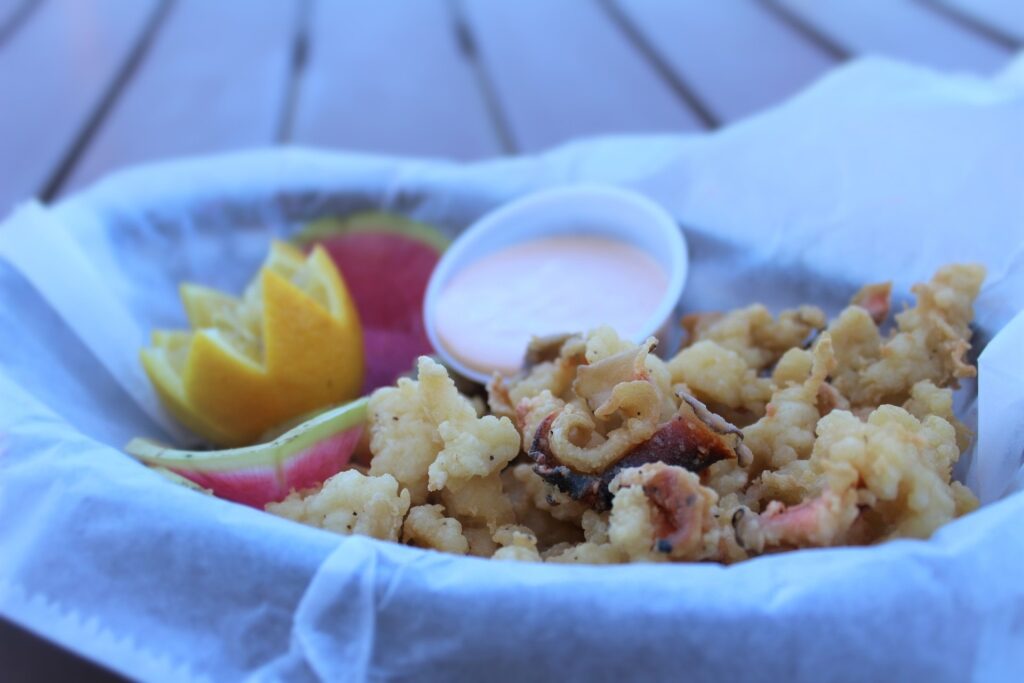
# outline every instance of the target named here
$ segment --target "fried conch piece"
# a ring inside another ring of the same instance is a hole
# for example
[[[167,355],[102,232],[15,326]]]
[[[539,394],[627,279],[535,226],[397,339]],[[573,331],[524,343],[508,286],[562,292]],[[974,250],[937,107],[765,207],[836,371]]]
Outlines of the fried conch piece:
[[[371,397],[369,404],[372,460],[370,474],[391,474],[409,490],[416,504],[426,501],[427,492],[446,488],[457,490],[472,479],[496,475],[520,451],[520,436],[510,419],[491,416],[478,417],[473,404],[458,392],[444,367],[427,357],[420,357],[418,364],[418,380],[400,379],[396,387],[378,389]]]
[[[953,391],[950,387],[940,388],[928,379],[913,384],[910,398],[904,403],[903,408],[919,419],[923,419],[928,415],[935,415],[944,419],[955,427],[957,438],[957,444],[961,454],[969,447],[973,435],[970,429],[955,417],[953,410]]]
[[[595,564],[611,564],[627,562],[629,558],[618,548],[608,543],[584,542],[557,549],[559,551],[546,555],[545,561],[555,563]]]
[[[458,520],[444,515],[444,508],[440,505],[420,505],[409,510],[402,529],[402,541],[407,544],[462,555],[468,554],[469,544],[462,531],[462,526]]]
[[[462,482],[455,488],[444,488],[439,495],[447,510],[465,524],[484,527],[491,530],[514,521],[514,513],[511,502],[504,493],[500,472],[494,472],[484,477],[475,477]]]
[[[642,356],[637,357],[638,345],[619,337],[610,327],[605,326],[595,329],[586,335],[558,336],[533,340],[524,371],[515,377],[504,378],[496,374],[488,384],[488,401],[493,414],[515,417],[522,412],[524,401],[533,400],[546,393],[553,399],[568,403],[577,397],[575,384],[579,377],[578,369],[599,367],[596,371],[587,370],[584,375],[590,374],[593,383],[606,381],[617,369],[631,370],[635,359],[644,366],[636,371],[654,384],[665,401],[663,409],[670,413],[676,408],[671,402],[671,379],[663,361],[649,352],[653,349],[652,342],[644,345],[648,347]]]
[[[776,549],[810,547],[824,547],[833,545],[847,533],[859,514],[856,491],[848,490],[841,495],[827,489],[819,496],[798,504],[788,506],[778,501],[772,501],[760,515],[753,515],[743,508],[737,510],[732,519],[738,542],[749,552],[759,554],[768,549]]]
[[[532,398],[546,391],[553,397],[565,398],[570,390],[579,365],[586,363],[586,343],[581,335],[558,335],[552,337],[534,338],[527,352],[524,370],[517,376],[506,379],[496,373],[487,384],[488,403],[492,413],[499,416],[514,417],[518,405],[526,399]]]
[[[883,339],[868,310],[857,305],[847,308],[828,328],[833,338],[838,364],[832,383],[855,406],[875,406],[886,403],[898,405],[908,400],[912,388],[918,381],[929,380],[939,387],[955,385],[957,379],[976,376],[976,369],[964,361],[971,334],[969,324],[973,314],[972,306],[986,274],[981,265],[951,265],[940,269],[929,283],[915,285],[912,290],[917,297],[916,306],[896,315],[897,330],[889,339]]]
[[[418,382],[402,377],[395,387],[380,388],[371,395],[368,406],[370,439],[370,450],[373,455],[370,465],[370,475],[391,475],[410,493],[412,503],[417,506],[427,500],[428,469],[435,460],[443,445],[434,422],[422,407],[423,400]]]
[[[795,460],[810,457],[815,440],[815,428],[821,416],[820,399],[828,374],[836,366],[830,334],[824,332],[815,343],[809,376],[800,384],[787,386],[776,391],[767,406],[765,415],[755,423],[743,428],[744,442],[754,455],[754,462],[750,472],[754,475],[765,469],[778,469]]]
[[[538,430],[543,423],[547,422],[550,429],[550,418],[554,415],[559,413],[566,407],[566,402],[560,398],[555,397],[547,390],[543,390],[539,395],[522,399],[516,409],[516,423],[522,435],[522,449],[528,452],[536,436]]]
[[[574,544],[566,543],[551,549],[544,557],[545,561],[559,563],[605,564],[626,562],[629,557],[619,548],[614,546],[610,543],[608,514],[587,510],[581,520],[585,538],[585,542]]]
[[[393,476],[387,474],[380,476],[367,476],[355,470],[345,470],[327,479],[319,490],[306,493],[293,492],[281,502],[267,504],[266,511],[312,526],[343,534],[362,534],[383,540],[398,541],[403,521],[410,507],[410,496],[407,490],[399,490],[399,484]]]
[[[516,523],[530,528],[537,537],[538,548],[545,552],[556,546],[576,543],[583,539],[581,520],[587,510],[585,506],[573,500],[553,486],[543,481],[533,470],[531,465],[523,463],[509,467],[502,474],[504,490],[513,507]]]
[[[733,531],[729,524],[720,524],[717,511],[718,494],[711,489],[701,485],[699,476],[682,468],[658,463],[651,463],[640,467],[623,470],[610,485],[614,496],[608,530],[609,543],[633,561],[693,560],[720,559],[725,553],[723,546],[730,544]]]
[[[742,444],[743,432],[710,411],[693,397],[680,393],[681,403],[677,414],[661,425],[651,437],[632,448],[619,459],[595,474],[581,473],[565,465],[551,447],[550,440],[554,434],[552,417],[540,426],[528,454],[536,462],[535,471],[546,481],[553,484],[572,498],[598,510],[606,510],[611,506],[610,482],[625,468],[635,468],[648,463],[659,462],[680,466],[690,471],[699,472],[720,461],[733,460],[745,466],[750,464],[753,454]]]
[[[541,557],[537,549],[537,538],[529,528],[516,525],[506,525],[497,529],[493,536],[493,540],[500,546],[493,555],[491,559],[533,562],[541,562]]]
[[[773,386],[770,378],[759,377],[755,367],[748,365],[740,353],[721,345],[716,341],[702,340],[680,351],[668,364],[672,382],[684,384],[694,395],[717,412],[723,412],[722,408],[732,411],[745,413],[756,419],[764,414],[764,408],[771,395]]]
[[[769,505],[761,515],[741,514],[737,516],[737,532],[744,546],[756,552],[775,543],[788,547],[802,545],[830,545],[850,541],[867,543],[894,537],[927,538],[940,526],[977,504],[972,494],[957,482],[951,482],[952,467],[960,454],[953,425],[937,415],[928,415],[919,420],[900,407],[885,404],[872,412],[865,423],[847,411],[837,410],[822,418],[817,425],[818,437],[809,460],[796,460],[778,471],[761,474],[761,494],[781,502]],[[820,525],[811,531],[811,523]]]
[[[652,339],[643,345],[623,350],[579,368],[573,387],[576,399],[557,412],[550,422],[547,440],[551,451],[560,463],[580,472],[589,473],[601,472],[618,460],[633,447],[649,439],[657,429],[665,402],[657,384],[650,379],[645,360],[654,344]],[[610,423],[619,425],[611,429],[604,426]]]
[[[889,315],[891,291],[892,286],[891,282],[865,285],[852,297],[850,304],[865,309],[869,314],[876,325],[882,325]]]
[[[953,519],[956,507],[950,484],[953,465],[960,455],[953,426],[938,416],[930,415],[920,420],[897,406],[883,405],[871,413],[866,423],[843,411],[837,411],[823,419],[818,428],[819,440],[815,447],[821,463],[829,463],[826,472],[829,488],[837,493],[860,485],[879,501],[870,507],[884,520],[885,536],[927,538],[941,525]]]
[[[456,489],[474,477],[479,478],[495,475],[520,452],[520,436],[510,419],[491,416],[478,417],[472,403],[458,392],[443,366],[426,357],[421,357],[418,366],[419,387],[422,399],[421,408],[436,425],[443,447],[428,469],[428,490],[436,491],[446,487]]]
[[[758,370],[768,367],[777,361],[788,349],[801,346],[811,334],[824,328],[826,319],[822,310],[813,306],[803,306],[781,312],[777,319],[773,319],[767,308],[759,303],[723,314],[719,313],[692,314],[683,318],[683,326],[688,334],[688,345],[703,341],[710,341],[739,355],[747,367]]]
[[[512,476],[519,483],[524,496],[536,509],[541,510],[549,514],[555,519],[562,521],[580,524],[584,514],[590,510],[586,505],[573,499],[553,485],[547,482],[535,472],[533,466],[526,464],[519,464],[512,467]]]

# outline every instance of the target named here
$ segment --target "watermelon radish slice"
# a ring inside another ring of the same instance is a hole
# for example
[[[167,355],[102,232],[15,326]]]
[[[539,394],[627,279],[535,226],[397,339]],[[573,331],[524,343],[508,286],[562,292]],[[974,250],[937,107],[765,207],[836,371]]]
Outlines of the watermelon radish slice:
[[[307,249],[318,243],[324,246],[338,267],[355,302],[363,328],[366,364],[365,392],[394,383],[398,376],[410,370],[418,356],[433,353],[423,323],[423,302],[429,278],[449,240],[434,228],[399,216],[376,212],[354,214],[346,218],[324,218],[309,224],[294,237],[294,242]]]
[[[316,486],[346,467],[362,435],[366,420],[368,398],[363,398],[327,411],[301,424],[269,442],[247,447],[214,451],[177,450],[143,438],[135,438],[124,448],[130,455],[150,466],[165,469],[211,491],[219,497],[263,509],[267,503],[280,501],[292,491]]]
[[[212,491],[201,486],[191,480],[184,477],[172,471],[162,467],[151,467],[150,469],[159,474],[166,479],[180,486],[199,492],[212,495]]]

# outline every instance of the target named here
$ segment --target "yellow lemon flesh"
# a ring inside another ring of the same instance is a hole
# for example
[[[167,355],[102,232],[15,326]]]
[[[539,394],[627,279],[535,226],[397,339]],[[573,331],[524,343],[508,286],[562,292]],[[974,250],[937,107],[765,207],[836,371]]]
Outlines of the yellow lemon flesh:
[[[181,295],[192,331],[155,331],[151,347],[141,351],[142,363],[162,400],[173,415],[187,427],[217,446],[243,446],[257,441],[262,433],[302,414],[353,399],[359,393],[364,373],[363,342],[358,314],[340,273],[324,249],[318,246],[307,256],[287,244],[274,242],[265,263],[240,299],[199,285],[182,284]]]

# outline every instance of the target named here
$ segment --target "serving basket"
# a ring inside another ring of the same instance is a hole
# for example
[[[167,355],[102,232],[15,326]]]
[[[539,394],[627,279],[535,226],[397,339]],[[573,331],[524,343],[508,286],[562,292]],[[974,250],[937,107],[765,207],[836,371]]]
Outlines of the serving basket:
[[[877,59],[846,66],[779,108],[710,136],[630,136],[581,141],[545,154],[470,165],[283,148],[164,163],[118,173],[53,207],[23,204],[0,229],[0,615],[126,675],[149,680],[555,680],[698,680],[1003,679],[1024,669],[1024,474],[1024,191],[1024,85],[1017,79],[952,77]],[[929,541],[903,540],[872,547],[801,550],[724,566],[713,564],[582,566],[489,562],[321,531],[172,485],[120,451],[131,437],[181,438],[180,428],[163,415],[136,356],[151,329],[184,326],[176,285],[186,280],[237,292],[257,267],[271,238],[289,236],[310,220],[372,209],[402,213],[454,235],[489,209],[534,190],[581,182],[628,186],[663,204],[686,232],[691,261],[682,310],[722,310],[759,301],[773,309],[812,302],[834,315],[863,283],[892,279],[897,300],[909,301],[910,287],[949,261],[982,261],[990,274],[976,305],[975,346],[980,353],[980,382],[966,382],[958,395],[958,413],[978,434],[955,473],[981,496],[983,508],[943,527]]]

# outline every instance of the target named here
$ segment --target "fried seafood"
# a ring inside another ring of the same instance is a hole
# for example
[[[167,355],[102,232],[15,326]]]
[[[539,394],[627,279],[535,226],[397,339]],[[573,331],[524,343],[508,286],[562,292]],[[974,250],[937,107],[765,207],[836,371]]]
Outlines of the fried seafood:
[[[319,490],[305,493],[293,492],[281,502],[268,504],[267,511],[309,525],[344,534],[361,534],[384,540],[398,541],[402,525],[410,506],[410,495],[407,489],[400,489],[398,481],[390,475],[366,476],[355,470],[345,470],[326,480]]]
[[[698,398],[717,412],[737,416],[748,416],[753,420],[763,415],[765,405],[771,397],[772,383],[770,379],[758,376],[758,369],[747,364],[742,355],[714,341],[702,340],[682,350],[668,365],[673,383],[682,383]]]
[[[826,319],[822,310],[811,305],[784,311],[775,320],[763,305],[756,304],[724,314],[698,314],[684,317],[683,324],[691,344],[706,341],[712,342],[739,355],[747,367],[758,370],[769,366],[779,359],[788,349],[801,346],[810,335],[824,328]]]
[[[918,381],[929,380],[940,387],[956,385],[957,379],[976,376],[976,369],[964,360],[971,334],[969,324],[973,316],[972,304],[984,278],[984,268],[976,265],[954,265],[941,268],[930,283],[916,285],[911,289],[917,297],[917,305],[895,316],[897,328],[892,336],[883,338],[869,312],[857,305],[851,306],[829,327],[835,344],[838,366],[833,377],[833,385],[855,406],[875,406],[887,403],[899,405],[908,399],[912,388]]]
[[[887,282],[866,285],[852,297],[850,304],[865,309],[869,314],[875,324],[881,326],[888,317],[890,310],[891,298],[891,283]]]
[[[835,366],[830,334],[825,333],[818,340],[814,348],[809,376],[800,384],[790,384],[776,390],[767,406],[763,417],[743,430],[744,441],[754,456],[751,472],[755,474],[765,469],[778,469],[795,460],[809,457],[815,441],[815,428],[823,412],[819,399],[829,373]]]
[[[584,538],[583,517],[589,511],[586,506],[573,500],[537,475],[530,464],[520,463],[507,468],[502,474],[505,492],[511,502],[516,522],[533,530],[538,540],[538,547],[547,552],[553,547],[566,544],[571,545],[579,542]]]
[[[580,367],[572,387],[573,399],[544,420],[537,431],[544,428],[546,444],[558,462],[580,472],[595,473],[604,471],[637,445],[650,439],[658,429],[665,403],[669,398],[661,395],[663,388],[653,381],[647,369],[646,359],[655,342],[651,339],[641,346],[622,350]]]
[[[465,527],[480,527],[490,530],[514,520],[512,507],[503,491],[500,473],[520,452],[520,434],[508,417],[479,416],[471,401],[459,393],[444,367],[427,357],[419,359],[417,380],[401,378],[396,386],[376,390],[369,403],[372,460],[370,474],[392,476],[408,490],[413,504],[421,505],[427,502],[443,503],[450,515]]]
[[[453,515],[471,525],[491,528],[512,522],[515,518],[511,503],[504,494],[500,472],[495,472],[485,477],[477,477],[462,483],[456,488],[445,488],[440,491],[440,499]]]
[[[363,533],[447,552],[522,561],[605,563],[636,561],[739,561],[756,555],[798,548],[873,543],[897,537],[927,538],[941,525],[978,507],[973,493],[951,478],[953,465],[970,442],[971,432],[953,416],[953,387],[976,371],[967,361],[972,306],[985,273],[980,266],[958,265],[941,269],[929,283],[915,286],[916,305],[897,314],[893,331],[882,333],[890,310],[890,284],[864,286],[829,325],[820,309],[806,305],[773,316],[760,304],[729,312],[685,317],[688,345],[667,362],[654,354],[655,339],[636,345],[608,328],[532,340],[521,371],[513,377],[496,376],[488,383],[486,411],[459,393],[444,367],[426,358],[419,359],[418,377],[375,392],[370,401],[370,476],[350,470],[330,478],[319,491],[292,495],[268,510],[340,533]]]
[[[529,455],[537,463],[535,470],[543,479],[571,497],[598,510],[609,510],[612,501],[611,482],[622,470],[639,467],[648,463],[662,462],[698,472],[723,459],[735,459],[747,465],[752,457],[742,443],[742,433],[718,416],[711,413],[698,401],[680,392],[681,401],[678,413],[657,429],[650,438],[634,446],[618,460],[596,474],[580,473],[565,465],[551,446],[551,437],[554,433],[555,415],[550,416],[537,430]]]
[[[396,387],[380,389],[373,394],[369,403],[372,459],[370,474],[391,474],[415,494],[414,501],[420,504],[426,497],[426,493],[447,488],[456,490],[471,480],[497,473],[518,454],[520,447],[519,434],[510,420],[490,415],[478,418],[472,403],[458,392],[444,367],[427,357],[421,357],[418,366],[418,380],[400,379]]]
[[[656,462],[622,471],[610,485],[614,497],[608,532],[610,544],[621,550],[631,561],[688,560],[721,559],[732,542],[733,529],[729,524],[719,524],[718,493],[702,485],[697,475],[683,468]]]
[[[493,559],[498,559],[520,561],[540,561],[541,557],[537,549],[537,538],[529,528],[515,525],[506,525],[499,528],[493,535],[493,539],[499,547],[492,556]]]
[[[488,402],[493,414],[501,416],[514,417],[517,406],[526,398],[548,391],[552,397],[560,397],[569,390],[575,378],[577,367],[586,362],[586,348],[581,337],[572,335],[567,337],[561,336],[552,338],[534,339],[527,353],[528,361],[521,375],[507,382],[497,375],[488,384]],[[555,344],[560,344],[556,351]]]
[[[457,519],[444,516],[444,508],[440,505],[420,505],[410,509],[403,525],[402,541],[407,544],[456,554],[465,555],[469,549],[469,544],[462,532],[462,526]]]
[[[951,481],[952,466],[960,455],[954,426],[940,416],[926,415],[921,421],[899,406],[883,405],[872,412],[865,423],[847,411],[834,411],[819,421],[813,451],[808,460],[796,460],[777,470],[763,473],[755,486],[760,498],[768,505],[758,517],[744,516],[740,537],[745,547],[761,550],[759,544],[749,541],[767,528],[767,540],[789,541],[788,547],[841,544],[855,519],[859,524],[856,530],[859,542],[872,542],[894,537],[928,538],[935,529],[957,516],[957,497],[965,495]],[[806,532],[811,521],[824,526],[811,535]],[[975,503],[969,499],[964,499],[968,508]],[[779,506],[796,506],[787,510]],[[791,543],[794,538],[803,542]]]
[[[732,519],[737,541],[745,551],[758,554],[770,549],[829,546],[835,544],[842,535],[848,531],[859,514],[855,492],[849,490],[842,496],[828,490],[819,496],[801,503],[788,506],[777,500],[771,501],[761,515],[753,515],[745,508],[737,509]]]

